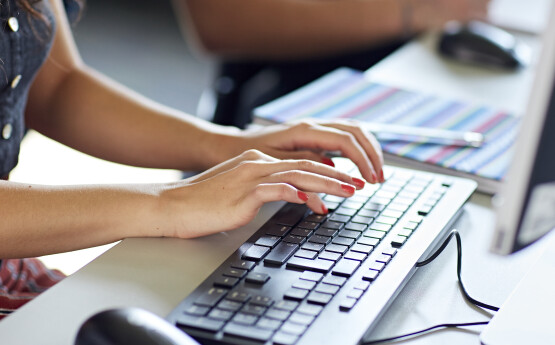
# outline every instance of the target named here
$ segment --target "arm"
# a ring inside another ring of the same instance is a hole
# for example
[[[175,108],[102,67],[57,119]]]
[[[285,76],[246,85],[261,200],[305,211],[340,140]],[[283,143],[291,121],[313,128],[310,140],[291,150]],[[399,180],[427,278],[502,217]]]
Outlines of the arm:
[[[288,59],[305,58],[363,48],[385,41],[402,37],[407,34],[438,27],[448,20],[454,19],[465,20],[471,17],[483,16],[486,10],[488,0],[301,0],[173,0],[178,16],[192,40],[207,52],[227,58],[243,58]]]

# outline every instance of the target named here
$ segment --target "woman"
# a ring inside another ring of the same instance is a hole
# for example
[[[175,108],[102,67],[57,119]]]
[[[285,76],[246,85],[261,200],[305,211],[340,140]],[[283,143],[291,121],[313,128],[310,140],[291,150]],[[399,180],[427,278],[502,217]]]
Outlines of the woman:
[[[0,176],[7,176],[16,164],[20,141],[25,127],[34,129],[66,145],[100,158],[130,165],[204,172],[188,179],[168,184],[71,186],[42,186],[0,181],[0,256],[3,260],[0,272],[0,310],[10,311],[59,280],[62,276],[46,269],[35,259],[19,259],[95,246],[130,237],[156,237],[167,236],[189,238],[233,229],[250,222],[265,202],[279,200],[305,204],[316,213],[327,213],[326,208],[316,193],[322,192],[347,197],[364,186],[365,181],[337,171],[321,153],[328,150],[339,150],[357,164],[364,179],[372,183],[383,182],[382,155],[377,142],[353,124],[334,122],[321,124],[303,123],[275,126],[258,131],[247,131],[214,125],[145,99],[86,66],[81,60],[73,40],[67,19],[66,8],[75,9],[75,3],[68,0],[0,0],[0,9],[3,31],[0,37],[0,128]]]

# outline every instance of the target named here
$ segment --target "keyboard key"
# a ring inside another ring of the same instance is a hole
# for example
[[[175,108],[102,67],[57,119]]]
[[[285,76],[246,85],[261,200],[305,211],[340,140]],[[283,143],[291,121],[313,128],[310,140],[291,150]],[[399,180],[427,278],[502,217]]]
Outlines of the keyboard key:
[[[264,342],[268,341],[273,335],[273,331],[271,330],[258,328],[254,327],[250,327],[232,322],[227,324],[224,328],[224,334],[238,337],[246,339]]]
[[[328,251],[324,251],[317,257],[324,260],[330,260],[334,262],[336,262],[341,258],[341,254],[339,253],[332,252]]]
[[[390,217],[382,215],[383,216],[379,216],[381,217],[376,218],[376,222],[379,223],[391,225],[395,224],[397,222],[397,218]]]
[[[314,234],[318,236],[333,237],[337,235],[339,231],[334,229],[323,228],[319,228]]]
[[[391,241],[391,245],[394,247],[398,248],[402,246],[406,241],[407,239],[407,237],[396,235],[398,236],[393,237],[393,238]]]
[[[300,223],[296,226],[299,228],[307,229],[311,230],[315,230],[319,225],[319,223],[315,222],[304,221]]]
[[[347,251],[349,247],[342,245],[334,244],[330,244],[326,246],[326,251],[342,254],[343,254]]]
[[[197,317],[185,314],[184,314],[177,318],[176,323],[178,326],[182,326],[190,328],[199,329],[205,331],[212,332],[216,332],[220,330],[224,325],[224,321],[222,321],[206,318],[208,317]]]
[[[233,316],[233,312],[225,310],[217,309],[219,308],[214,308],[208,315],[209,318],[222,321],[227,321]]]
[[[322,281],[324,283],[332,285],[335,285],[339,287],[343,286],[347,279],[348,278],[337,276],[331,275],[327,275]]]
[[[256,327],[259,328],[266,329],[274,331],[278,329],[281,325],[281,321],[272,319],[265,317],[263,317],[259,319],[260,320],[256,323]]]
[[[419,224],[415,222],[410,221],[406,223],[403,227],[407,229],[414,230],[417,228]]]
[[[259,318],[255,315],[248,314],[241,312],[239,312],[233,317],[232,322],[237,323],[245,325],[253,325],[258,319]]]
[[[242,258],[242,259],[247,260],[254,261],[258,261],[260,260],[270,252],[270,248],[262,246],[254,245],[253,245],[243,253]]]
[[[326,236],[323,236],[315,234],[308,239],[309,242],[317,243],[326,245],[327,244],[330,242],[331,242],[331,238]]]
[[[396,255],[397,251],[397,249],[392,247],[389,247],[382,250],[382,252],[383,254],[388,255],[392,257],[394,257]]]
[[[321,293],[325,293],[329,294],[334,295],[339,291],[340,287],[341,286],[327,284],[325,283],[321,283],[313,290]]]
[[[332,241],[333,244],[337,244],[347,246],[349,247],[354,244],[355,240],[354,238],[348,238],[339,236],[335,238]]]
[[[250,301],[249,303],[255,305],[263,306],[266,307],[270,307],[274,302],[275,301],[271,298],[266,296],[262,296],[258,295],[259,296],[253,296]]]
[[[235,286],[239,281],[239,279],[237,278],[231,277],[221,276],[217,278],[214,281],[213,285],[218,287],[231,288]]]
[[[374,247],[370,245],[368,245],[357,243],[358,244],[354,244],[351,248],[351,251],[355,252],[359,252],[364,254],[368,254],[373,251]]]
[[[277,309],[273,308],[272,308],[266,313],[265,317],[268,318],[275,320],[284,321],[290,316],[291,312],[284,310]]]
[[[329,217],[330,222],[331,221],[342,223],[348,223],[351,217],[350,216],[342,215],[336,213]],[[324,223],[323,227],[325,225]]]
[[[249,293],[242,291],[233,291],[225,298],[228,300],[234,301],[236,302],[243,303],[247,302],[250,298],[251,297]]]
[[[382,231],[374,230],[368,230],[362,234],[365,237],[369,237],[379,239],[383,239],[387,233]]]
[[[243,304],[239,302],[238,302],[225,299],[223,300],[216,306],[220,309],[232,311],[237,311],[241,308]]]
[[[324,201],[328,201],[340,203],[344,201],[346,199],[343,197],[341,197],[333,195],[326,195],[323,199]]]
[[[307,300],[307,302],[310,303],[320,305],[326,305],[331,300],[333,296],[329,294],[326,294],[318,292],[313,291],[308,295]]]
[[[316,282],[320,282],[322,279],[324,275],[321,273],[314,272],[308,271],[306,271],[302,273],[299,279],[312,281]]]
[[[403,215],[403,212],[393,210],[389,209],[387,209],[383,211],[382,214],[384,216],[390,217],[398,219],[399,218]]]
[[[334,262],[326,260],[318,259],[312,260],[296,257],[292,257],[287,263],[287,268],[301,269],[305,270],[309,270],[322,273],[326,273],[330,270],[334,263]]]
[[[383,262],[382,262],[375,261],[371,263],[369,267],[371,270],[375,270],[380,272],[384,269],[385,265]]]
[[[325,247],[324,244],[319,243],[307,242],[300,247],[303,249],[312,251],[321,252],[324,248]]]
[[[356,303],[357,301],[357,299],[351,298],[345,298],[340,302],[339,309],[342,311],[348,311],[352,309]]]
[[[261,236],[255,243],[255,245],[264,246],[272,248],[281,240],[281,237],[275,236]]]
[[[313,222],[317,223],[321,223],[327,220],[328,215],[312,214],[305,218],[305,221]]]
[[[284,242],[280,242],[264,260],[264,264],[276,265],[280,266],[286,262],[295,252],[299,247],[297,244],[290,243]]]
[[[356,240],[357,239],[361,236],[361,232],[357,231],[349,230],[345,229],[341,231],[340,231],[338,235],[338,236],[342,237],[351,238]]]
[[[306,238],[301,236],[297,236],[290,234],[283,239],[283,242],[285,242],[299,245],[303,244],[306,240]]]
[[[323,307],[318,305],[308,304],[302,304],[297,310],[297,312],[305,314],[310,315],[316,316],[320,314],[320,313],[323,309]]]
[[[375,256],[375,261],[385,263],[383,264],[388,264],[391,260],[392,257],[388,255],[384,254],[381,254],[376,257]]]
[[[357,240],[357,244],[359,244],[371,246],[376,246],[379,242],[380,241],[378,238],[368,237],[362,237]]]
[[[298,223],[304,216],[308,208],[303,205],[293,204],[289,204],[279,210],[272,218],[273,221],[278,224],[287,226],[291,227]]]
[[[287,321],[282,326],[280,330],[281,331],[286,333],[293,334],[298,336],[303,334],[305,331],[307,327],[303,325],[298,324]]]
[[[356,289],[352,289],[347,295],[347,297],[351,298],[358,299],[361,297],[364,292],[364,290]]]
[[[373,222],[374,218],[367,217],[356,215],[358,216],[354,216],[351,220],[351,222],[356,223],[367,225],[368,225]]]
[[[406,237],[410,237],[412,234],[412,230],[408,229],[400,229],[402,230],[398,230],[398,235]]]
[[[315,316],[305,314],[297,312],[294,312],[290,317],[288,321],[293,323],[302,325],[306,326],[310,325],[313,321],[315,317]]]
[[[375,230],[387,232],[391,229],[392,225],[380,223],[374,223],[368,227],[371,230]]]
[[[361,263],[358,261],[346,259],[341,259],[334,267],[331,274],[340,276],[349,277],[357,270]]]
[[[273,308],[284,310],[291,311],[295,310],[298,306],[299,304],[298,302],[292,301],[280,300],[274,304]]]
[[[185,313],[192,315],[199,316],[205,316],[208,312],[210,309],[209,307],[205,307],[196,305],[192,305],[185,310]]]
[[[298,336],[293,334],[286,333],[279,331],[277,331],[272,340],[273,344],[276,345],[292,345],[296,343],[298,339]]]
[[[392,211],[406,212],[409,206],[408,205],[395,202],[394,202],[389,205],[388,205],[387,209],[394,210]]]
[[[377,277],[379,275],[380,271],[376,271],[376,270],[369,269],[368,271],[364,273],[362,279],[368,281],[374,281]]]
[[[308,294],[309,292],[308,290],[293,288],[289,288],[284,294],[284,299],[299,301],[303,300]]]
[[[360,261],[361,262],[365,260],[367,256],[367,254],[350,250],[344,256],[344,258],[352,260]]]
[[[227,293],[230,290],[219,288],[211,288],[206,292],[202,295],[196,299],[194,303],[197,305],[212,307],[216,305]]]
[[[243,269],[248,271],[249,270],[250,270],[256,266],[256,263],[252,262],[253,261],[238,260],[233,262],[232,262],[230,266],[233,268]]]
[[[379,211],[366,209],[362,209],[356,214],[359,216],[374,218],[378,216],[380,213]]]
[[[337,230],[341,230],[344,226],[344,224],[342,223],[328,220],[321,225],[322,228],[325,228]]]
[[[337,209],[334,214],[342,215],[347,216],[353,216],[356,214],[357,210],[351,208],[341,207]]]
[[[428,206],[421,206],[419,210],[418,211],[418,215],[424,216],[428,215],[431,211],[432,207]]]
[[[318,255],[318,253],[317,252],[308,250],[300,249],[294,254],[296,257],[300,257],[309,259],[313,259],[317,257]]]
[[[359,202],[348,200],[347,200],[340,206],[347,208],[358,210],[363,207],[364,203],[363,202]]]
[[[295,288],[307,290],[311,290],[316,286],[316,282],[308,280],[299,279],[299,280],[294,283],[293,284],[294,289]]]
[[[367,225],[365,224],[350,222],[345,227],[345,229],[350,230],[361,232],[362,232],[367,229]]]
[[[364,205],[364,209],[369,210],[380,211],[384,211],[382,210],[386,207],[384,205],[380,203],[374,202],[371,200]]]
[[[358,289],[364,291],[366,291],[368,288],[370,284],[370,282],[366,281],[359,281],[359,282],[355,284],[354,289]]]
[[[247,273],[248,272],[247,270],[232,268],[227,268],[223,273],[224,276],[239,278],[239,279],[244,277]]]
[[[273,225],[269,225],[265,231],[265,234],[273,236],[284,237],[292,228],[290,227],[277,224],[271,224]]]
[[[308,237],[313,234],[313,230],[296,227],[290,233],[291,235],[303,237]]]
[[[251,303],[247,303],[241,310],[240,313],[252,315],[261,316],[266,312],[267,308],[263,307],[264,306],[255,305]]]
[[[245,282],[254,284],[258,284],[261,285],[266,283],[270,278],[269,274],[263,273],[251,272],[245,277]]]

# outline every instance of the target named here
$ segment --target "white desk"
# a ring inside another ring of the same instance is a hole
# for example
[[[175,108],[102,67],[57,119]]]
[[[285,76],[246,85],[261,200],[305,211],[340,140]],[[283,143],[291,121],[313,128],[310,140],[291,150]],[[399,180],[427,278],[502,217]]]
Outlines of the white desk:
[[[164,317],[214,269],[243,242],[279,207],[279,202],[264,206],[263,212],[249,225],[238,230],[193,240],[165,239],[128,239],[115,246],[90,264],[28,304],[0,323],[3,344],[72,345],[78,328],[85,319],[103,309],[126,306],[142,307]],[[436,261],[418,271],[399,296],[376,328],[374,337],[381,338],[421,329],[438,323],[479,321],[488,319],[487,314],[472,308],[464,302],[456,282],[456,258],[454,246],[450,246]],[[499,305],[505,300],[539,250],[539,245],[509,258],[496,257],[488,253],[487,248],[494,220],[487,196],[475,195],[457,225],[463,237],[463,279],[471,295],[490,304]],[[457,90],[459,77],[466,79],[467,90],[477,90],[468,85],[488,83],[488,90],[506,87],[507,79],[517,83],[513,87],[526,89],[530,79],[528,70],[516,75],[483,72],[481,78],[475,70],[469,75],[451,71],[469,68],[447,65],[432,52],[430,37],[408,45],[369,72],[375,80],[395,85],[395,80],[406,82],[412,81],[413,85],[431,91],[436,87],[443,91],[449,89],[449,83]],[[425,337],[414,339],[410,344],[478,344],[479,327],[472,331],[441,331]],[[442,78],[431,78],[432,69],[425,71],[414,67],[421,64],[439,68]],[[520,93],[507,98],[514,110],[522,109],[525,99],[515,100]],[[417,75],[412,79],[410,71]]]

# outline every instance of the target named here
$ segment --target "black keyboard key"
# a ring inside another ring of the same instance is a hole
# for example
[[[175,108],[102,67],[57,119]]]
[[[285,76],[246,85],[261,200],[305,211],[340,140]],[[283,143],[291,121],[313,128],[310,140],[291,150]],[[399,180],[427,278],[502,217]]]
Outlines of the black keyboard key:
[[[342,223],[348,223],[351,217],[350,216],[335,214],[334,214],[328,219],[331,221]],[[324,223],[323,227],[325,225]]]
[[[347,251],[349,247],[342,245],[334,244],[330,244],[326,246],[326,251],[342,254],[343,254]]]
[[[236,285],[239,281],[239,279],[237,278],[231,277],[221,276],[217,278],[214,281],[213,285],[219,287],[229,288],[230,289]]]
[[[315,233],[316,236],[335,237],[338,233],[338,230],[325,228],[319,228]]]
[[[232,311],[234,312],[239,310],[242,306],[243,304],[239,302],[238,302],[225,299],[223,300],[216,306],[220,309]]]
[[[298,307],[299,303],[294,301],[290,301],[282,300],[277,302],[276,302],[273,307],[274,308],[283,310],[292,311],[296,309]]]
[[[296,257],[292,257],[287,263],[287,268],[307,270],[323,273],[328,273],[334,263],[333,261],[324,260],[318,259],[312,260]]]
[[[320,253],[318,257],[319,258],[325,260],[330,260],[334,262],[336,262],[341,258],[341,254],[333,252],[327,251],[323,251],[325,252]]]
[[[368,245],[357,243],[358,244],[354,244],[351,248],[351,251],[363,253],[364,254],[368,254],[373,251],[374,247],[372,245]]]
[[[306,302],[319,305],[327,305],[330,301],[332,299],[333,295],[317,292],[313,291],[309,295]]]
[[[337,230],[341,230],[344,226],[344,224],[342,223],[328,220],[321,225],[321,227],[331,229]]]
[[[273,336],[272,343],[275,345],[294,345],[297,341],[299,336],[279,331]]]
[[[221,288],[211,288],[206,292],[202,295],[197,298],[194,302],[197,305],[212,307],[216,305],[227,293],[229,290]]]
[[[317,282],[321,281],[324,275],[321,273],[314,272],[310,271],[306,271],[302,273],[299,279],[313,281],[313,282]]]
[[[299,301],[303,300],[308,294],[309,292],[308,290],[293,288],[293,287],[289,289],[284,293],[284,299],[286,299],[295,301]]]
[[[315,234],[308,239],[308,241],[314,243],[323,244],[325,245],[331,242],[331,238],[326,236],[317,235]]]
[[[347,246],[349,247],[353,245],[355,241],[355,239],[354,238],[350,238],[338,236],[339,237],[334,238],[332,241],[333,244],[337,244]]]
[[[305,221],[313,222],[317,223],[321,223],[327,220],[328,215],[312,214],[305,218]]]
[[[265,226],[265,234],[268,235],[282,237],[286,236],[288,232],[292,229],[292,227],[280,225],[278,224],[272,224],[270,225]]]
[[[300,223],[296,226],[299,228],[307,229],[311,230],[315,230],[319,225],[320,224],[316,222],[304,221]]]
[[[256,266],[256,263],[252,262],[253,261],[239,260],[235,260],[237,261],[232,262],[230,266],[233,268],[243,269],[246,270],[250,270]]]
[[[338,276],[331,275],[327,275],[322,281],[322,282],[327,284],[339,286],[340,287],[344,285],[347,280],[347,278]]]
[[[313,230],[296,227],[290,233],[290,235],[298,236],[303,237],[308,237],[313,234]]]
[[[253,327],[249,327],[244,325],[238,324],[232,322],[227,324],[224,328],[224,334],[238,337],[250,340],[258,341],[264,343],[270,339],[273,334],[273,330],[264,329]]]
[[[211,332],[217,332],[224,326],[224,321],[215,320],[205,317],[197,317],[185,314],[182,314],[176,321],[176,325],[181,326]]]
[[[303,244],[306,240],[306,238],[301,236],[297,236],[289,234],[283,240],[283,242],[285,242],[299,245]]]
[[[254,325],[257,320],[258,320],[258,316],[241,312],[240,312],[236,314],[235,315],[232,320],[235,323],[237,323],[245,325]]]
[[[258,261],[260,260],[270,252],[270,248],[262,246],[254,245],[253,245],[243,253],[242,258],[242,259],[247,260],[254,261]]]
[[[239,279],[244,277],[247,273],[248,271],[243,269],[231,268],[227,268],[223,273],[224,276],[239,278]]]
[[[331,274],[340,276],[349,277],[357,270],[361,263],[360,261],[351,260],[347,259],[341,259],[334,267]]]
[[[317,257],[318,255],[318,253],[314,251],[305,250],[303,249],[299,249],[295,254],[296,257],[300,257],[308,259],[313,259]]]
[[[267,282],[270,278],[269,274],[263,273],[251,272],[245,277],[245,282],[250,283],[257,284],[261,285]]]
[[[228,300],[229,300],[241,303],[245,303],[246,302],[250,299],[251,295],[247,292],[243,291],[232,291],[231,294],[230,292],[226,298]]]
[[[302,219],[306,213],[308,209],[305,205],[291,204],[287,204],[277,212],[272,218],[273,221],[278,224],[292,227],[298,223]]]
[[[280,242],[264,260],[264,264],[276,265],[280,266],[286,262],[295,252],[299,247],[297,244],[290,243],[284,242]]]
[[[192,305],[185,310],[185,313],[192,315],[199,316],[205,316],[208,312],[210,309],[209,307],[205,307],[196,305]]]
[[[219,308],[214,308],[208,315],[209,318],[222,321],[227,321],[233,316],[233,312],[225,310],[217,309]]]
[[[300,247],[303,249],[317,252],[321,252],[325,247],[325,245],[320,243],[306,242]]]
[[[255,305],[263,306],[266,307],[270,307],[274,302],[275,301],[271,298],[266,296],[253,296],[250,301],[249,303]]]
[[[252,315],[261,316],[266,312],[267,308],[262,306],[256,305],[249,302],[248,304],[244,305],[245,306],[241,309],[241,313],[246,314]]]
[[[349,298],[345,298],[340,302],[339,309],[342,311],[350,311],[355,305],[357,301],[357,299]]]
[[[356,231],[358,232],[362,232],[366,230],[367,226],[366,224],[350,222],[345,227],[345,229],[350,230]]]
[[[281,239],[281,237],[277,236],[261,236],[255,243],[255,245],[263,246],[272,248],[276,246],[277,244]]]

